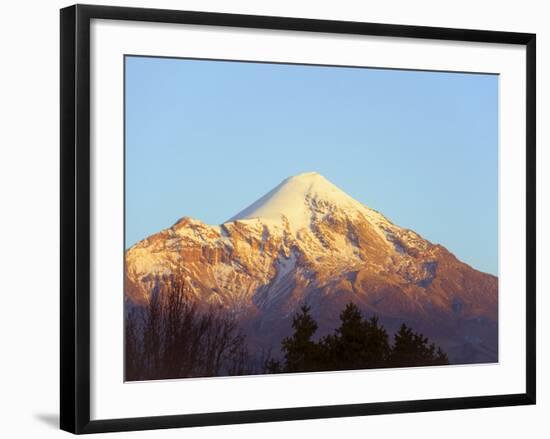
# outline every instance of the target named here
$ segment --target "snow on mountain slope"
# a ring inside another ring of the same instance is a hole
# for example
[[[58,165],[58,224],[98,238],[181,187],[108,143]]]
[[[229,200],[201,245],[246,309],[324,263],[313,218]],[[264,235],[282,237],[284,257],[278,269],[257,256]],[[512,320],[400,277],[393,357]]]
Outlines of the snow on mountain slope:
[[[353,300],[365,313],[377,313],[391,331],[398,322],[406,321],[436,340],[462,363],[496,358],[496,331],[498,282],[495,277],[475,270],[459,261],[442,246],[430,243],[414,232],[396,226],[379,213],[358,202],[320,175],[312,172],[288,178],[257,201],[221,225],[211,226],[185,216],[171,227],[145,239],[127,251],[125,293],[128,300],[137,304],[144,302],[156,286],[168,285],[175,280],[184,283],[190,298],[204,304],[220,304],[239,316],[257,345],[277,345],[290,328],[289,320],[299,305],[307,301],[320,321],[320,332],[331,330],[344,304]]]
[[[379,213],[367,207],[354,199],[316,172],[309,172],[287,178],[272,190],[229,220],[229,222],[256,218],[276,224],[283,224],[286,220],[290,229],[295,233],[302,229],[311,227],[311,223],[320,215],[325,215],[337,209],[349,217],[355,217],[360,213],[374,226],[378,226],[381,236],[385,237],[384,228],[391,229],[391,223]]]

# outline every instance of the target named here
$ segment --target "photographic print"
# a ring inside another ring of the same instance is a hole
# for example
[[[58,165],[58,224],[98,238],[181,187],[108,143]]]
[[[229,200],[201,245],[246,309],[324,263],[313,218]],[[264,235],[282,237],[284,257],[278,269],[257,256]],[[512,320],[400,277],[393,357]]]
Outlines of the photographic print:
[[[125,380],[130,381],[409,367],[439,367],[498,362],[498,74],[485,74],[240,61],[128,56],[124,60],[125,164],[125,229],[124,256]]]

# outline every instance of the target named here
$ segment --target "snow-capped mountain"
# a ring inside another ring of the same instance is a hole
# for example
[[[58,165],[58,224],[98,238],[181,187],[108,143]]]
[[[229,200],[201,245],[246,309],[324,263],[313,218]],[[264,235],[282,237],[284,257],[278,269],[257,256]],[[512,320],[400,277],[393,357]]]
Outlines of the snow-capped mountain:
[[[142,304],[156,285],[177,280],[184,284],[188,296],[203,304],[219,303],[235,314],[245,329],[252,345],[259,348],[278,347],[282,338],[289,333],[292,315],[302,303],[308,303],[320,326],[319,335],[332,331],[338,322],[338,315],[346,303],[353,301],[368,315],[375,313],[390,332],[403,322],[422,332],[446,350],[451,361],[456,363],[497,361],[498,278],[480,272],[461,262],[443,246],[431,243],[413,231],[398,227],[378,212],[353,199],[322,176],[313,172],[290,177],[245,209],[222,224],[213,226],[185,216],[172,226],[139,242],[127,251],[125,295],[129,303]]]

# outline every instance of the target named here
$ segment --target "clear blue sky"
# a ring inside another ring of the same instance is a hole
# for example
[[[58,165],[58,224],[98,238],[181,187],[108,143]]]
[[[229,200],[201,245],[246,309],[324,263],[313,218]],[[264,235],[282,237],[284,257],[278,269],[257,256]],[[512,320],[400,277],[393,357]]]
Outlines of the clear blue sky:
[[[498,270],[498,76],[488,75],[356,68],[343,68],[193,60],[126,57],[126,247],[170,225],[183,216],[191,216],[212,225],[222,223],[271,189],[286,177],[308,171],[317,171],[356,199],[381,212],[398,225],[413,229],[432,242],[443,244],[460,259],[478,269],[495,274]]]

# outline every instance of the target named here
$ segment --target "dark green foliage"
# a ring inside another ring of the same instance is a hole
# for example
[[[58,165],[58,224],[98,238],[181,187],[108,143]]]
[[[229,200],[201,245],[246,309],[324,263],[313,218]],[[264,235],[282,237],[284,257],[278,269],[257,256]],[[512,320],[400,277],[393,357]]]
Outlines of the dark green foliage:
[[[394,344],[390,358],[390,364],[394,367],[403,367],[433,365],[445,365],[449,363],[447,356],[440,348],[436,348],[434,344],[429,342],[428,338],[419,333],[415,332],[404,324],[402,324],[399,330],[394,337]]]
[[[320,353],[320,346],[312,340],[312,338],[317,329],[317,324],[310,314],[310,308],[304,304],[298,313],[294,316],[292,325],[294,332],[292,336],[285,338],[282,342],[282,347],[285,358],[285,372],[295,372],[317,370]]]
[[[335,370],[373,368],[386,366],[389,357],[390,349],[388,342],[388,336],[384,328],[379,325],[378,318],[374,316],[367,320],[363,318],[362,314],[355,304],[349,303],[342,312],[340,316],[341,324],[334,334],[324,337],[321,341],[325,359],[325,368]]]
[[[292,325],[294,332],[291,336],[284,339],[281,346],[284,358],[282,362],[270,358],[265,362],[264,370],[269,373],[326,371],[331,370],[347,370],[377,368],[440,365],[449,364],[446,354],[422,335],[403,325],[394,337],[394,345],[390,346],[388,335],[384,327],[380,324],[377,316],[365,319],[356,305],[350,302],[340,314],[340,325],[334,332],[314,342],[314,335],[318,326],[310,314],[310,308],[304,304],[294,317]]]

